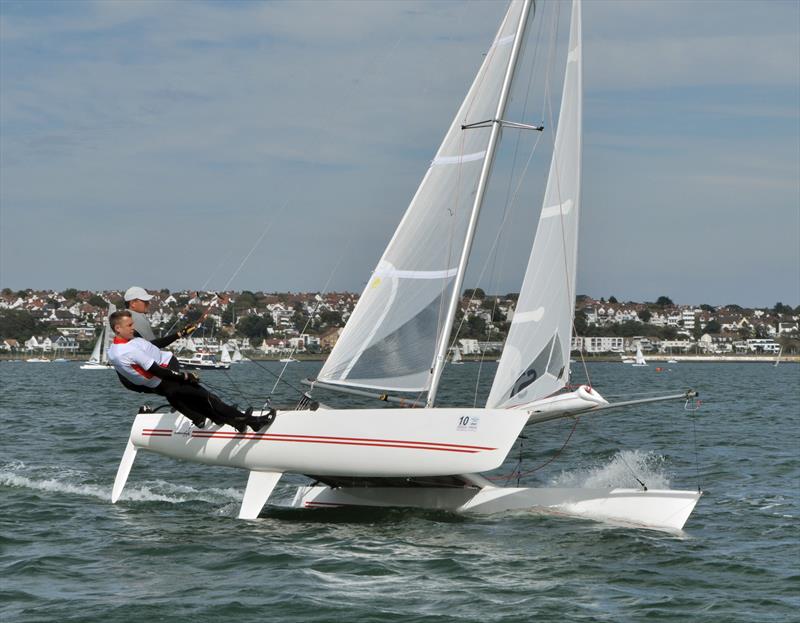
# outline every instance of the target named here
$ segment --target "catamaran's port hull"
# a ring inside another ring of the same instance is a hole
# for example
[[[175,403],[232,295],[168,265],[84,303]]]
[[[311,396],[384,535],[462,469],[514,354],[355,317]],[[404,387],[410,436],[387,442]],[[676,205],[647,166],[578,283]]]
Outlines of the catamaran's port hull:
[[[281,411],[270,428],[263,432],[239,433],[228,426],[219,427],[214,425],[199,429],[178,413],[138,414],[131,429],[130,442],[135,449],[144,449],[182,460],[267,472],[372,477],[433,476],[489,471],[500,466],[527,420],[527,413],[520,411],[475,409],[386,409]]]
[[[291,505],[296,508],[399,507],[446,510],[465,513],[488,514],[511,511],[525,511],[598,520],[623,525],[670,531],[681,531],[702,493],[693,491],[589,488],[504,488],[491,486],[480,488],[423,488],[375,487],[332,488],[325,486],[299,487]]]

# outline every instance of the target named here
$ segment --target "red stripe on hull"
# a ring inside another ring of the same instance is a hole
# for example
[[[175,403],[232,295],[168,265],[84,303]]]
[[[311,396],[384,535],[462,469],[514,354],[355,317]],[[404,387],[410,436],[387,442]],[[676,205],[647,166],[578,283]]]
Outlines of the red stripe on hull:
[[[239,439],[315,443],[326,443],[344,445],[354,445],[400,447],[427,449],[435,449],[445,451],[468,452],[473,453],[483,450],[494,451],[495,447],[490,447],[407,440],[337,437],[259,433],[238,433],[223,431],[208,431],[198,430],[192,432],[192,437],[205,438]]]
[[[282,442],[361,446],[372,447],[385,447],[465,453],[474,454],[486,449],[491,451],[497,448],[461,445],[432,442],[402,441],[328,437],[306,436],[275,435],[251,433],[244,433],[201,431],[193,431],[192,437],[206,439],[232,439],[274,441]]]

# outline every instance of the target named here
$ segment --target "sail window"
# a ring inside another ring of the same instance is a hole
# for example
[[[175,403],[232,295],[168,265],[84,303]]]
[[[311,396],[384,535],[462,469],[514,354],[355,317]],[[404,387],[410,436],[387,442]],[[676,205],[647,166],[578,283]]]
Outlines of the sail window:
[[[564,361],[561,344],[558,334],[557,333],[554,337],[553,347],[550,359],[547,368],[547,372],[557,378],[561,377],[564,371]]]
[[[531,364],[517,379],[513,385],[509,397],[510,399],[522,391],[538,379],[544,372],[548,370],[548,364],[554,343],[556,337],[553,337],[535,358]]]
[[[348,378],[359,379],[363,381],[372,381],[412,375],[429,369],[437,339],[438,314],[441,303],[441,296],[439,296],[420,312],[400,327],[366,349],[359,357],[357,362],[348,374]]]

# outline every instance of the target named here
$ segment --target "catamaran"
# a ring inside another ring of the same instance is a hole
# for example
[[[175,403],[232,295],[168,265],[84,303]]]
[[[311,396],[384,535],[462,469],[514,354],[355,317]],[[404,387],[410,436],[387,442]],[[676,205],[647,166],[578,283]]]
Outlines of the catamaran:
[[[92,352],[88,361],[80,366],[81,369],[88,370],[106,370],[113,369],[108,362],[107,352],[112,338],[113,338],[113,332],[110,327],[108,317],[117,310],[114,304],[109,304],[109,311],[104,321],[100,336],[96,341]]]
[[[502,133],[543,132],[545,127],[506,119],[509,95],[523,47],[532,32],[536,11],[531,0],[513,0],[457,114],[335,346],[312,385],[311,393],[325,389],[373,395],[394,406],[383,408],[317,408],[305,395],[295,409],[281,409],[269,430],[242,434],[227,426],[196,427],[178,412],[140,412],[135,419],[112,490],[112,503],[119,500],[138,451],[145,450],[188,461],[241,468],[250,471],[238,517],[257,518],[284,473],[307,475],[315,484],[299,487],[290,505],[299,508],[390,506],[445,509],[457,512],[491,513],[524,508],[659,529],[681,530],[699,498],[701,492],[623,488],[497,488],[484,474],[501,466],[524,428],[553,419],[603,413],[613,408],[670,399],[691,400],[692,392],[610,404],[590,384],[568,389],[572,321],[574,312],[582,142],[582,61],[581,0],[573,0],[566,65],[557,130],[551,137],[553,152],[536,232],[513,320],[486,405],[474,408],[444,408],[436,400],[472,243]],[[404,391],[427,397],[423,402],[400,396]]]

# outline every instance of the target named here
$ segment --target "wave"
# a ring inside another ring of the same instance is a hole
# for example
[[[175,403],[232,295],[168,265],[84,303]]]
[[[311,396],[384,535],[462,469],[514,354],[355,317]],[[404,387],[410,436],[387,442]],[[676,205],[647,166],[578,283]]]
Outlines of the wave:
[[[583,488],[638,488],[642,486],[637,480],[644,482],[647,487],[653,489],[666,489],[670,487],[670,481],[664,469],[664,457],[651,451],[645,452],[638,450],[624,450],[618,452],[604,465],[576,470],[563,471],[552,479],[550,485],[556,487]]]
[[[38,470],[31,468],[20,462],[14,462],[0,467],[0,486],[19,488],[52,493],[85,496],[108,502],[111,496],[111,485],[80,483],[80,474],[74,471],[61,471],[62,477],[35,474]],[[241,502],[244,491],[232,488],[213,488],[200,490],[189,486],[172,484],[165,481],[152,481],[136,487],[128,486],[121,497],[122,501],[149,502],[160,502],[176,504],[193,501],[198,501],[210,503]]]

